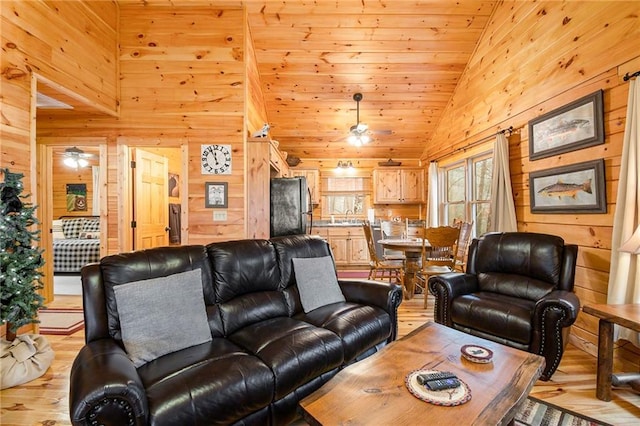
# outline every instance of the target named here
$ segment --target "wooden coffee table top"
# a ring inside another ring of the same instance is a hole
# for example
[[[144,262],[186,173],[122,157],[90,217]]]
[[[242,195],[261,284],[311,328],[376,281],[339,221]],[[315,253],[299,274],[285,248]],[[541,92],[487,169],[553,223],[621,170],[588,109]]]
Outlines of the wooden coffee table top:
[[[344,369],[327,383],[300,403],[304,419],[312,425],[332,425],[345,424],[354,425],[387,424],[410,425],[414,424],[463,425],[507,424],[511,421],[541,373],[545,362],[543,357],[468,335],[432,322],[428,322],[410,334],[383,348],[380,352]],[[472,399],[463,405],[449,407],[437,406],[414,397],[405,386],[405,378],[412,370],[427,369],[453,372],[470,387]],[[473,363],[463,358],[460,352],[462,345],[473,344],[483,346],[493,351],[493,361],[486,364]]]

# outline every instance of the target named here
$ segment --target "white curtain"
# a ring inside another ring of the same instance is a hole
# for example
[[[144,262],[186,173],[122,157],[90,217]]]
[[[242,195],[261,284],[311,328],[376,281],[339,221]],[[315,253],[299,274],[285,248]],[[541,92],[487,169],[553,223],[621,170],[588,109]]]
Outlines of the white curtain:
[[[100,166],[92,166],[93,190],[92,213],[92,215],[96,216],[100,216],[100,195],[101,189],[99,176],[100,176]]]
[[[640,121],[640,86],[637,79],[631,79],[629,89],[626,122],[621,161],[612,239],[611,261],[608,288],[607,304],[621,304],[640,303],[640,255],[623,252],[617,250],[625,241],[630,238],[639,224],[640,208],[640,174],[637,170],[640,166],[640,135],[639,131]],[[615,327],[615,339],[624,338],[639,347],[639,334],[629,329]]]
[[[427,226],[431,227],[435,227],[439,226],[438,213],[439,209],[438,202],[438,166],[437,162],[431,162],[428,171],[428,199],[427,212],[428,216],[427,221]]]
[[[488,231],[512,232],[517,231],[517,223],[511,183],[509,163],[509,151],[507,137],[501,132],[497,134],[494,149],[491,195],[490,212]]]

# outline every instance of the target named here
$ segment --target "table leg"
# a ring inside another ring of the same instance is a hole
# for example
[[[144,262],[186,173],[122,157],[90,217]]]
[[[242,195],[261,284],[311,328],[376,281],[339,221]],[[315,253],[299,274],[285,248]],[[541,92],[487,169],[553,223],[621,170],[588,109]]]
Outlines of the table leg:
[[[596,392],[596,397],[601,400],[606,401],[611,401],[612,393],[611,387],[612,383],[613,357],[613,334],[614,324],[604,319],[599,319],[599,335],[598,352],[597,369]]]
[[[415,292],[415,274],[419,269],[420,253],[406,252],[405,257],[404,285],[406,290],[406,299],[413,299]]]

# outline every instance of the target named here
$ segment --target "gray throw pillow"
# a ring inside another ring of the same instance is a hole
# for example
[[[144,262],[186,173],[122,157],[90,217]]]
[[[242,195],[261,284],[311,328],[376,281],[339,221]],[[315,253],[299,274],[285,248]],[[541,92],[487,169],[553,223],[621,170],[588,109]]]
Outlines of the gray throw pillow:
[[[115,286],[114,291],[121,328],[123,344],[130,358],[137,367],[169,353],[207,342],[212,340],[205,307],[200,269],[169,275],[168,276],[133,282]]]
[[[292,258],[295,276],[304,312],[307,313],[319,307],[338,302],[344,302],[345,299],[338,283],[334,263],[330,255],[325,257],[305,258]]]

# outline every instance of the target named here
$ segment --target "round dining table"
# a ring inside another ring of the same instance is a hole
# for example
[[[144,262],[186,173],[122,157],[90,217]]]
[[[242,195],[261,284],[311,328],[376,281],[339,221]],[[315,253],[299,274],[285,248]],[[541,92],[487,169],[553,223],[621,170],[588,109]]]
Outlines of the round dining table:
[[[387,249],[401,251],[405,253],[404,270],[404,285],[405,289],[404,294],[406,299],[412,299],[415,291],[415,274],[420,268],[420,263],[423,244],[423,238],[407,238],[403,239],[383,239],[376,241]],[[424,246],[429,247],[428,241]]]

